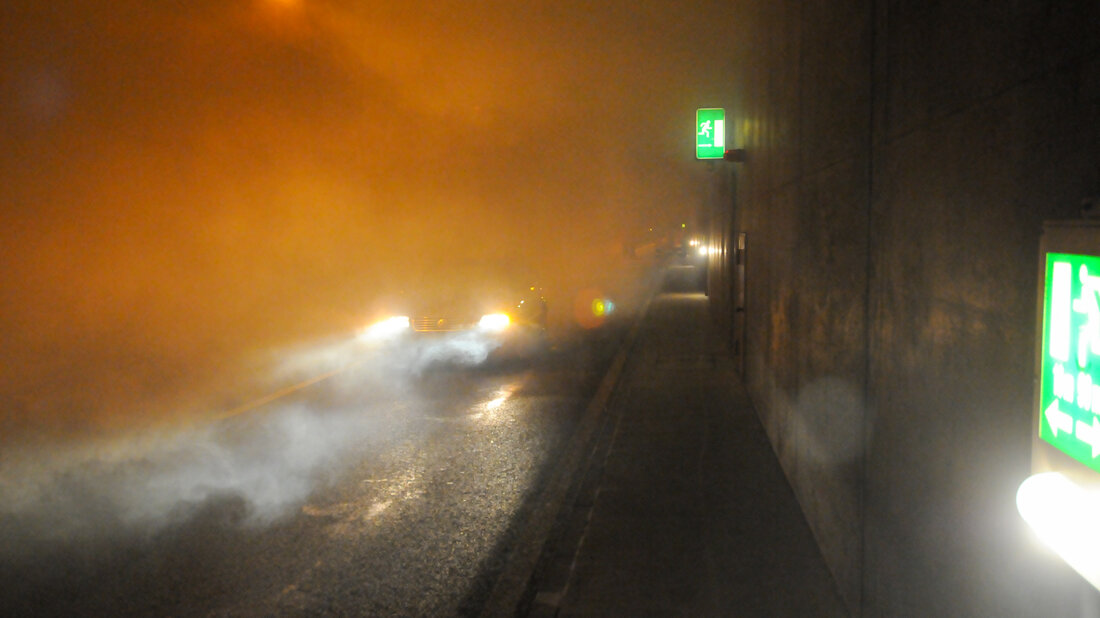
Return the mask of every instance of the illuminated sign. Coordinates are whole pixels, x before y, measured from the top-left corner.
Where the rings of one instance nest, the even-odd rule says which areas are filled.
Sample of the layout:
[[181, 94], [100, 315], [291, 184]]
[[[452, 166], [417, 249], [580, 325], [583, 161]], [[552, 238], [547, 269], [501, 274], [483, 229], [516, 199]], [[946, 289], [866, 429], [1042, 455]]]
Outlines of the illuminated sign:
[[696, 153], [697, 159], [722, 159], [725, 152], [725, 137], [724, 108], [704, 108], [696, 111]]
[[1100, 257], [1057, 253], [1047, 253], [1046, 260], [1043, 314], [1039, 411], [1039, 437], [1074, 459], [1094, 470], [1100, 471]]

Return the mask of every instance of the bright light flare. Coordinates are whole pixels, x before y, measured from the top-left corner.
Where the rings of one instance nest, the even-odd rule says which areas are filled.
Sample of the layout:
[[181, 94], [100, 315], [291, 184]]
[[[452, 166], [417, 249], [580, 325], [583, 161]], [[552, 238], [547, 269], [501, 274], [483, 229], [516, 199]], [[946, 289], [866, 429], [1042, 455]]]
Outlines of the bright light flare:
[[500, 332], [508, 328], [511, 321], [508, 314], [498, 313], [484, 315], [479, 321], [479, 328], [486, 331], [493, 332]]
[[380, 321], [373, 324], [364, 329], [359, 336], [359, 340], [370, 342], [381, 341], [395, 337], [407, 331], [411, 326], [410, 319], [406, 316], [394, 316]]
[[1100, 528], [1096, 525], [1100, 520], [1100, 491], [1082, 488], [1058, 472], [1048, 472], [1031, 476], [1020, 485], [1016, 498], [1018, 511], [1040, 539], [1094, 587], [1100, 589]]

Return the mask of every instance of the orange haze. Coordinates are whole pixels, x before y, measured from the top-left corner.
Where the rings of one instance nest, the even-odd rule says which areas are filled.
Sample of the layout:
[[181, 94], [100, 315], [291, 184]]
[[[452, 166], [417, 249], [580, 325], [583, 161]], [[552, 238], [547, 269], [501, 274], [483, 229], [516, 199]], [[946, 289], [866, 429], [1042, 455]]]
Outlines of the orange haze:
[[0, 8], [0, 243], [1, 301], [0, 434], [11, 436], [87, 430], [179, 416], [199, 385], [234, 381], [275, 349], [352, 331], [375, 292], [441, 261], [471, 258], [519, 266], [561, 287], [601, 284], [587, 280], [617, 269], [621, 244], [640, 228], [677, 225], [699, 201], [704, 173], [691, 157], [692, 110], [720, 99], [712, 58], [724, 54], [729, 2], [678, 3], [675, 13], [626, 2], [358, 2], [330, 0], [14, 1]]

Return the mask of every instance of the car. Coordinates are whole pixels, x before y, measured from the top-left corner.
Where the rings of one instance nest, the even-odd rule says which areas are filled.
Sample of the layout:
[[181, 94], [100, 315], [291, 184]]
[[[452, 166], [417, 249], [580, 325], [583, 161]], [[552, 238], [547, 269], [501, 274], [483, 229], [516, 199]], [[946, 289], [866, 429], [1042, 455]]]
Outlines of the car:
[[545, 345], [547, 335], [548, 303], [540, 286], [471, 285], [467, 283], [452, 282], [430, 286], [425, 290], [403, 290], [380, 303], [386, 308], [376, 313], [374, 320], [360, 332], [359, 339], [367, 345], [400, 354], [417, 367], [438, 363], [474, 365], [490, 360], [529, 358]]

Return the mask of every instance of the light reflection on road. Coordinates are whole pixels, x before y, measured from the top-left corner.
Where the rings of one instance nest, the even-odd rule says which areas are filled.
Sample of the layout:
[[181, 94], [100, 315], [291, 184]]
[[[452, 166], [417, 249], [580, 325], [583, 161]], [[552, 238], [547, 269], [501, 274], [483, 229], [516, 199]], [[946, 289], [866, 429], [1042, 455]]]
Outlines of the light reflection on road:
[[522, 387], [529, 377], [529, 373], [524, 375], [519, 379], [495, 391], [490, 399], [474, 406], [475, 412], [470, 415], [470, 419], [479, 421], [485, 424], [495, 424], [501, 421], [505, 405]]

